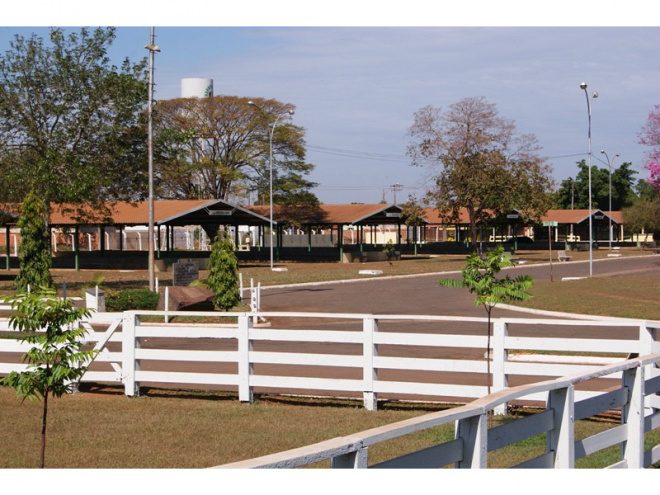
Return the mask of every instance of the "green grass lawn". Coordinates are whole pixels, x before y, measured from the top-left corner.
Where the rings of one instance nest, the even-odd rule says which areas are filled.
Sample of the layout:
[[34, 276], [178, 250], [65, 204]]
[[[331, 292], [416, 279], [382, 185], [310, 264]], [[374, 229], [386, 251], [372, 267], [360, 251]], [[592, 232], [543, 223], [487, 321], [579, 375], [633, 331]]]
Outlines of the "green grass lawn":
[[[51, 401], [46, 460], [47, 468], [204, 468], [286, 450], [384, 425], [441, 409], [440, 406], [413, 404], [391, 404], [376, 412], [367, 411], [354, 401], [298, 399], [275, 397], [264, 398], [253, 405], [239, 404], [234, 395], [220, 393], [153, 390], [146, 396], [131, 398], [123, 396], [121, 389], [104, 387]], [[0, 422], [3, 432], [0, 448], [0, 468], [31, 468], [39, 466], [41, 403], [22, 402], [11, 390], [2, 388], [0, 392]], [[450, 424], [379, 444], [369, 449], [370, 464], [453, 439], [454, 427]], [[544, 453], [546, 435], [540, 435], [489, 454], [489, 467], [505, 468]], [[577, 462], [579, 468], [603, 467], [618, 460], [618, 448], [611, 448]], [[576, 437], [581, 438], [615, 426], [615, 421], [579, 421], [576, 430]], [[660, 433], [650, 434], [647, 442], [660, 443]], [[495, 425], [513, 417], [495, 417]], [[326, 461], [313, 467], [330, 467]]]
[[637, 275], [621, 277], [596, 278], [556, 282], [536, 283], [531, 291], [534, 297], [529, 301], [515, 304], [521, 306], [552, 311], [652, 320], [660, 320], [660, 278], [656, 275]]

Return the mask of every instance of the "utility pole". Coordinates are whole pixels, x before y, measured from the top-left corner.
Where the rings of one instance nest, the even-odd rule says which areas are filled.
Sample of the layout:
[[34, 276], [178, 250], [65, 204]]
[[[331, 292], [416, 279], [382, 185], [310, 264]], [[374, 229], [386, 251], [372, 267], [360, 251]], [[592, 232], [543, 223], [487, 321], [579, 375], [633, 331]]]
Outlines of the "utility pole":
[[154, 292], [155, 288], [154, 229], [154, 224], [153, 169], [153, 134], [152, 119], [153, 99], [154, 77], [154, 52], [160, 52], [160, 48], [154, 43], [154, 27], [150, 27], [150, 43], [144, 47], [150, 52], [149, 85], [148, 120], [148, 202], [149, 206], [148, 233], [148, 262], [149, 290]]
[[393, 193], [394, 206], [395, 205], [397, 205], [397, 200], [396, 195], [397, 191], [401, 191], [403, 188], [404, 187], [400, 184], [398, 183], [390, 185], [390, 188]]

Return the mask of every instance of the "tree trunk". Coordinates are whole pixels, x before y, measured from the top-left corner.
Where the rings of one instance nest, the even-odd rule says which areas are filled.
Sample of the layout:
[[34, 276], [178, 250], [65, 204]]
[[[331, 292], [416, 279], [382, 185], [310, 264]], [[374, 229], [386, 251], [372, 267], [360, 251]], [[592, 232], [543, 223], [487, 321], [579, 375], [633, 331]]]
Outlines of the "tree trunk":
[[41, 442], [40, 461], [40, 468], [44, 469], [45, 465], [45, 459], [46, 437], [47, 416], [48, 406], [48, 399], [49, 391], [47, 387], [44, 394], [43, 408], [42, 423]]

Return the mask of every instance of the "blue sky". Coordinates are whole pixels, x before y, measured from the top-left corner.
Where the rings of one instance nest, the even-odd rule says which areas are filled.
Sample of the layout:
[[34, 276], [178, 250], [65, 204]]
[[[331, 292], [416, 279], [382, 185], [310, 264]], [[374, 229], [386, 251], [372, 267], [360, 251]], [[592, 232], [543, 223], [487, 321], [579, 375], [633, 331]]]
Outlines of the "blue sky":
[[[604, 166], [599, 150], [604, 149], [617, 165], [628, 160], [643, 179], [645, 148], [637, 143], [637, 136], [654, 104], [660, 103], [660, 26], [649, 10], [630, 18], [631, 2], [626, 11], [607, 10], [610, 2], [587, 3], [578, 10], [572, 2], [555, 2], [552, 15], [525, 10], [524, 3], [511, 2], [524, 16], [514, 24], [500, 11], [470, 16], [470, 9], [458, 9], [450, 16], [420, 11], [413, 17], [409, 9], [385, 19], [357, 9], [344, 16], [339, 8], [288, 18], [284, 10], [269, 20], [268, 8], [257, 15], [246, 8], [229, 12], [199, 1], [185, 2], [200, 7], [191, 18], [174, 11], [154, 18], [140, 8], [130, 19], [121, 16], [121, 8], [132, 4], [120, 1], [115, 9], [119, 12], [69, 15], [59, 12], [34, 18], [21, 12], [6, 17], [0, 30], [0, 51], [5, 52], [14, 33], [47, 35], [47, 28], [19, 28], [15, 26], [45, 26], [120, 25], [112, 55], [117, 64], [125, 55], [134, 60], [147, 55], [148, 25], [154, 24], [161, 53], [156, 55], [156, 100], [180, 96], [181, 79], [189, 77], [213, 78], [215, 94], [275, 98], [296, 106], [295, 123], [307, 129], [308, 161], [317, 167], [310, 178], [320, 184], [315, 192], [323, 203], [392, 201], [391, 184], [399, 183], [405, 187], [396, 199], [404, 199], [410, 194], [423, 195], [434, 170], [411, 167], [405, 153], [414, 112], [428, 104], [444, 108], [465, 97], [482, 96], [496, 105], [501, 115], [514, 120], [520, 132], [537, 134], [557, 182], [577, 173], [576, 162], [587, 156], [587, 99], [579, 86], [584, 80], [600, 96], [592, 102], [592, 141], [593, 163]], [[412, 0], [405, 5], [418, 6], [432, 3]], [[591, 5], [606, 12], [594, 18]], [[275, 2], [279, 5], [290, 3], [302, 8], [300, 2]], [[350, 5], [341, 1], [331, 5]]]

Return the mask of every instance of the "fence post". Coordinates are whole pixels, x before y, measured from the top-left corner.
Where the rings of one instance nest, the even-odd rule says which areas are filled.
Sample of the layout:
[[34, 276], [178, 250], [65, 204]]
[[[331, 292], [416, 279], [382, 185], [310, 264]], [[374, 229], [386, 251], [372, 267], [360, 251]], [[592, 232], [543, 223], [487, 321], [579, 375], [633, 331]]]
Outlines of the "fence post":
[[331, 464], [331, 468], [336, 469], [336, 468], [345, 469], [358, 469], [367, 468], [368, 462], [368, 448], [361, 448], [356, 451], [350, 453], [337, 456], [332, 458]]
[[622, 442], [621, 447], [621, 458], [625, 460], [629, 469], [644, 468], [644, 462], [644, 367], [640, 366], [623, 372], [622, 382], [624, 387], [628, 389], [628, 398], [622, 409], [621, 422], [627, 426], [627, 430], [626, 441]]
[[574, 468], [575, 461], [574, 414], [574, 386], [571, 385], [567, 387], [554, 390], [549, 393], [547, 408], [553, 411], [554, 421], [554, 428], [548, 432], [547, 441], [547, 452], [554, 452], [554, 468]]
[[377, 370], [374, 366], [374, 360], [377, 355], [377, 349], [374, 343], [374, 336], [378, 329], [378, 322], [373, 318], [364, 318], [363, 323], [363, 400], [365, 409], [372, 411], [377, 410], [377, 395], [374, 391], [374, 382], [377, 381]]
[[[639, 341], [640, 347], [639, 352], [639, 356], [650, 354], [660, 353], [660, 342], [657, 342], [658, 333], [659, 329], [650, 326], [649, 322], [641, 322], [639, 329]], [[660, 396], [657, 394], [650, 394], [645, 400], [646, 415], [660, 411]], [[647, 365], [645, 372], [645, 376], [650, 379], [660, 375], [660, 371], [655, 364]]]
[[139, 384], [136, 380], [136, 371], [139, 370], [139, 363], [136, 359], [136, 350], [139, 346], [136, 337], [136, 327], [139, 323], [137, 315], [132, 312], [124, 312], [122, 326], [122, 373], [125, 391], [125, 395], [130, 396], [139, 395]]
[[169, 287], [167, 286], [165, 287], [164, 298], [164, 321], [166, 324], [169, 323]]
[[250, 377], [253, 372], [253, 366], [250, 362], [250, 354], [252, 350], [252, 343], [250, 339], [250, 331], [252, 324], [250, 317], [246, 314], [238, 316], [238, 360], [239, 402], [253, 403], [253, 392], [250, 383]]
[[[508, 378], [504, 368], [508, 358], [508, 352], [505, 347], [505, 338], [508, 334], [508, 325], [505, 320], [499, 319], [494, 322], [494, 326], [492, 344], [492, 364], [491, 368], [493, 377], [493, 392], [497, 392], [503, 390], [508, 387]], [[508, 406], [507, 402], [494, 407], [494, 414], [499, 415], [503, 415], [507, 414]]]
[[465, 469], [472, 469], [487, 468], [487, 413], [459, 420], [456, 426], [456, 439], [461, 439], [463, 443], [463, 456], [462, 460], [456, 463], [456, 468]]

